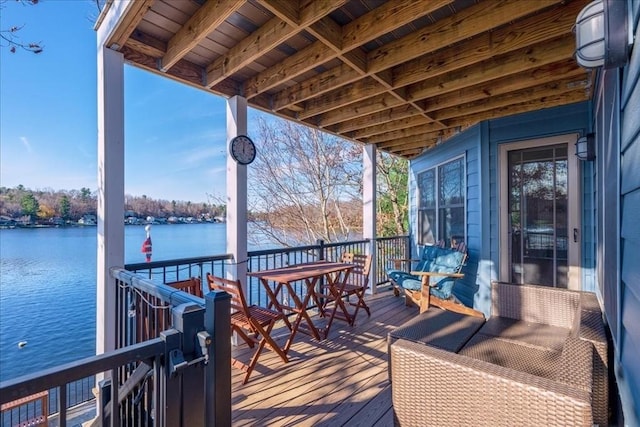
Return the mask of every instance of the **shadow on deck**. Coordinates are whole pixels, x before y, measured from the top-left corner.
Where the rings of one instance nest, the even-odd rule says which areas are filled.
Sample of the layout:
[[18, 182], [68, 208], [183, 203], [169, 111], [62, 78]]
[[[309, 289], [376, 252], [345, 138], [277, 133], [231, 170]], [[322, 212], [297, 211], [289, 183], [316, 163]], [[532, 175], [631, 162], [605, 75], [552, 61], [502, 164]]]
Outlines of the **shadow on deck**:
[[[367, 297], [367, 303], [371, 308], [371, 318], [361, 309], [353, 327], [340, 320], [334, 320], [328, 339], [320, 341], [301, 333], [297, 334], [289, 352], [290, 361], [286, 365], [273, 351], [264, 350], [248, 383], [242, 386], [243, 371], [232, 369], [232, 422], [234, 426], [264, 425], [277, 426], [309, 425], [352, 426], [393, 426], [393, 416], [390, 385], [387, 373], [387, 333], [416, 315], [418, 309], [405, 307], [403, 298], [397, 298], [385, 287], [376, 295]], [[233, 349], [233, 356], [247, 362], [251, 355], [245, 343]], [[277, 341], [282, 346], [288, 336], [288, 330], [283, 327], [276, 332]], [[313, 315], [313, 320], [321, 324], [323, 320]]]

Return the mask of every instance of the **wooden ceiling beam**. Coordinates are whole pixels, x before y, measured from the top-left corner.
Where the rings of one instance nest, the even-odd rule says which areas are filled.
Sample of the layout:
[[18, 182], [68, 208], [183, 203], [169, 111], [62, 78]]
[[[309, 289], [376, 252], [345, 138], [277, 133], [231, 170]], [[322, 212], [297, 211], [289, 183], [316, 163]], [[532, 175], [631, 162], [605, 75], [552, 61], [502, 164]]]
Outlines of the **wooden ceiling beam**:
[[[296, 29], [291, 35], [304, 30], [312, 31], [311, 27], [315, 25], [317, 21], [324, 20], [316, 28], [316, 35], [321, 35], [320, 39], [270, 68], [263, 71], [245, 82], [244, 89], [244, 95], [249, 99], [278, 85], [283, 80], [290, 80], [330, 60], [335, 58], [339, 55], [334, 44], [336, 37], [328, 33], [332, 31], [337, 31], [336, 26], [325, 20], [330, 20], [327, 16], [330, 12], [342, 6], [347, 0], [342, 0], [334, 2], [323, 1], [317, 2], [309, 2], [297, 13], [293, 13], [292, 4], [296, 3], [289, 0], [260, 0], [261, 4]], [[322, 41], [324, 37], [331, 39], [331, 43], [327, 40]]]
[[347, 65], [341, 63], [341, 65], [326, 71], [312, 78], [279, 92], [272, 97], [273, 110], [277, 111], [299, 102], [303, 101], [312, 97], [318, 95], [332, 91], [337, 87], [352, 83], [362, 77], [359, 73]]
[[139, 31], [134, 31], [126, 42], [125, 45], [136, 51], [158, 59], [162, 57], [166, 51], [166, 43], [150, 36]]
[[575, 38], [571, 34], [564, 37], [517, 50], [505, 56], [499, 57], [451, 72], [445, 75], [425, 80], [419, 83], [409, 86], [408, 91], [408, 97], [415, 100], [428, 98], [494, 80], [498, 77], [525, 72], [533, 67], [539, 67], [569, 59], [573, 57], [575, 46]]
[[335, 58], [337, 55], [333, 50], [320, 41], [317, 41], [309, 46], [301, 50], [297, 53], [286, 58], [270, 68], [260, 73], [246, 81], [244, 85], [244, 96], [249, 99], [278, 85], [283, 81], [292, 79], [320, 65], [325, 62]]
[[508, 76], [485, 82], [479, 85], [468, 87], [441, 95], [428, 98], [425, 107], [425, 111], [429, 112], [459, 105], [465, 103], [489, 98], [492, 96], [498, 95], [539, 85], [543, 83], [560, 77], [564, 78], [582, 76], [586, 76], [586, 71], [576, 65], [575, 60], [571, 59], [549, 64], [521, 73]]
[[202, 40], [244, 4], [244, 0], [209, 0], [201, 7], [194, 14], [167, 43], [167, 52], [163, 57], [161, 63], [161, 70], [165, 72], [181, 59]]
[[[162, 72], [158, 66], [158, 58], [143, 53], [130, 48], [128, 42], [121, 50], [124, 55], [126, 62], [133, 63], [137, 66], [153, 73], [167, 77], [201, 90], [205, 89], [202, 78], [204, 72], [204, 68], [198, 65], [183, 59], [177, 62], [171, 69], [166, 72]], [[224, 97], [230, 97], [238, 94], [239, 88], [239, 84], [230, 79], [226, 80], [207, 91]]]
[[420, 155], [422, 155], [426, 150], [430, 149], [430, 147], [426, 147], [428, 148], [417, 150], [411, 150], [401, 151], [397, 153], [390, 153], [395, 155], [404, 158], [408, 160], [412, 160]]
[[409, 117], [382, 124], [374, 124], [376, 125], [361, 128], [355, 131], [351, 134], [349, 136], [355, 139], [364, 140], [372, 136], [381, 134], [410, 127], [424, 125], [432, 122], [421, 115], [417, 115], [415, 116]]
[[356, 48], [366, 43], [392, 31], [417, 19], [427, 15], [451, 3], [453, 0], [434, 0], [426, 1], [404, 0], [397, 0], [383, 4], [379, 7], [347, 24], [343, 29], [343, 49], [348, 50]]
[[544, 98], [549, 97], [587, 87], [588, 82], [584, 77], [567, 78], [516, 91], [494, 96], [490, 98], [461, 104], [456, 106], [430, 113], [439, 120], [443, 120], [455, 118], [460, 116], [478, 113], [489, 110], [495, 109], [529, 101], [533, 101]]
[[288, 39], [292, 30], [288, 24], [277, 17], [274, 17], [269, 21], [233, 47], [225, 54], [219, 57], [207, 67], [207, 86], [211, 87], [234, 73], [263, 55], [265, 51], [270, 51]]
[[139, 0], [141, 1], [132, 2], [127, 6], [129, 8], [124, 16], [123, 22], [117, 27], [115, 31], [105, 45], [110, 48], [120, 50], [125, 44], [152, 5], [154, 0]]
[[426, 148], [431, 145], [435, 145], [437, 143], [445, 141], [449, 138], [459, 133], [459, 131], [455, 129], [446, 129], [435, 132], [427, 132], [420, 135], [420, 138], [416, 139], [408, 138], [400, 138], [376, 144], [377, 147], [383, 150], [416, 149], [417, 148]]
[[284, 21], [292, 27], [298, 27], [300, 20], [299, 11], [298, 7], [300, 3], [298, 1], [282, 0], [258, 0], [257, 3], [258, 3], [277, 17]]
[[[364, 44], [396, 29], [412, 21], [430, 13], [452, 2], [454, 0], [435, 0], [427, 2], [417, 2], [413, 0], [404, 0], [386, 3], [346, 25], [344, 29], [330, 19], [326, 18], [309, 27], [308, 31], [335, 51], [341, 60], [363, 75], [370, 75], [374, 78], [379, 79], [374, 75], [367, 72], [367, 61], [366, 54], [359, 48]], [[383, 21], [385, 25], [378, 25]]]
[[[512, 28], [499, 29], [494, 32], [481, 35], [459, 46], [454, 46], [437, 52], [433, 55], [427, 55], [400, 66], [393, 70], [399, 77], [394, 76], [393, 83], [386, 84], [389, 91], [395, 90], [398, 97], [406, 102], [413, 102], [413, 98], [406, 99], [397, 92], [397, 88], [423, 79], [428, 76], [433, 77], [460, 68], [492, 58], [497, 55], [519, 49], [532, 43], [549, 40], [557, 36], [570, 33], [576, 15], [580, 10], [577, 6], [582, 6], [581, 2], [574, 2], [571, 7], [561, 14], [555, 9], [524, 20], [518, 24], [517, 31]], [[334, 102], [338, 97], [333, 96], [325, 100], [327, 109], [334, 109], [342, 107]], [[306, 118], [310, 117], [316, 113], [305, 109], [301, 117]], [[322, 101], [316, 101], [316, 106], [322, 105]], [[374, 91], [369, 96], [375, 95], [380, 92]], [[414, 105], [416, 109], [420, 110], [420, 106]], [[427, 113], [426, 117], [431, 118]]]
[[395, 139], [393, 145], [380, 144], [376, 144], [377, 147], [383, 150], [397, 150], [406, 148], [408, 149], [425, 148], [431, 144], [435, 144], [438, 140], [437, 137], [430, 136], [423, 134], [421, 135], [416, 135]]
[[566, 35], [573, 35], [572, 29], [575, 23], [575, 18], [583, 6], [584, 1], [576, 1], [561, 9], [556, 8], [525, 19], [511, 26], [497, 29], [489, 33], [482, 34], [458, 44], [412, 60], [393, 68], [393, 86], [400, 87], [421, 81], [427, 78], [431, 78], [502, 55], [519, 50]]
[[435, 123], [430, 123], [422, 125], [404, 128], [402, 129], [379, 134], [365, 139], [367, 143], [373, 143], [377, 144], [389, 141], [400, 139], [411, 136], [420, 135], [427, 133], [441, 130], [440, 126]]
[[313, 35], [338, 53], [342, 53], [342, 28], [334, 21], [331, 18], [327, 17], [310, 26], [307, 30]]
[[532, 14], [559, 3], [561, 0], [516, 1], [512, 0], [492, 0], [488, 2], [482, 2], [467, 8], [449, 17], [383, 46], [368, 53], [367, 57], [369, 72], [375, 72], [396, 66], [410, 60], [453, 44], [470, 38], [526, 16]]
[[317, 122], [318, 126], [322, 128], [327, 127], [345, 121], [372, 114], [373, 113], [386, 110], [390, 108], [399, 106], [403, 103], [396, 97], [388, 93], [386, 93], [366, 99], [363, 101], [335, 110], [322, 114]]
[[584, 89], [579, 89], [573, 91], [524, 102], [477, 113], [454, 118], [445, 121], [448, 127], [465, 126], [469, 126], [477, 123], [481, 121], [503, 117], [538, 110], [585, 101], [589, 98]]
[[380, 85], [378, 81], [371, 78], [367, 77], [335, 91], [333, 91], [320, 98], [315, 98], [306, 102], [304, 110], [297, 115], [303, 120], [313, 116], [319, 115], [338, 108], [341, 108], [353, 103], [360, 102], [364, 99], [379, 95], [387, 91], [385, 87]]
[[[367, 63], [366, 55], [359, 47], [418, 18], [426, 15], [450, 3], [453, 0], [439, 0], [427, 1], [403, 0], [386, 3], [346, 25], [341, 31], [341, 42], [339, 43], [331, 36], [327, 35], [328, 27], [331, 26], [330, 33], [337, 34], [337, 28], [323, 21], [323, 31], [316, 26], [308, 29], [324, 43], [331, 47], [335, 55], [322, 58], [320, 62], [326, 62], [334, 57], [338, 57], [357, 72], [359, 76], [366, 75]], [[305, 93], [296, 94], [293, 88], [285, 89], [274, 96], [273, 104], [276, 111], [290, 106], [294, 103], [322, 94], [324, 92], [311, 92], [307, 89], [319, 87], [313, 82], [304, 82], [295, 86]], [[345, 78], [335, 82], [344, 85], [352, 82], [351, 78]], [[329, 74], [339, 74], [337, 69], [328, 71]], [[260, 0], [265, 3], [273, 2], [276, 0]], [[312, 3], [331, 3], [322, 1]], [[380, 22], [384, 22], [385, 26], [380, 26]], [[271, 73], [268, 69], [262, 73]], [[332, 89], [339, 87], [335, 84]]]
[[354, 131], [372, 124], [385, 124], [397, 120], [414, 116], [419, 116], [419, 112], [411, 105], [403, 105], [399, 107], [395, 107], [381, 111], [365, 116], [350, 120], [330, 126], [331, 130], [342, 135], [348, 132]]

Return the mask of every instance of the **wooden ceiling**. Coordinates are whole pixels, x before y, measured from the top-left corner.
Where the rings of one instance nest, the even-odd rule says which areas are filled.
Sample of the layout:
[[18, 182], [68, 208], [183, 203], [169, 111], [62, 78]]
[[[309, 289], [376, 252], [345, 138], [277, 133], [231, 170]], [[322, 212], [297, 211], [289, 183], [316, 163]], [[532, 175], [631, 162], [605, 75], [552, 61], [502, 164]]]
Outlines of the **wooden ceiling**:
[[125, 17], [107, 45], [124, 53], [126, 62], [226, 97], [240, 95], [247, 98], [249, 105], [362, 143], [374, 143], [381, 150], [410, 159], [466, 128], [484, 120], [587, 100], [590, 96], [590, 76], [574, 60], [575, 41], [573, 31], [576, 16], [589, 0], [274, 0], [137, 0], [130, 5]]

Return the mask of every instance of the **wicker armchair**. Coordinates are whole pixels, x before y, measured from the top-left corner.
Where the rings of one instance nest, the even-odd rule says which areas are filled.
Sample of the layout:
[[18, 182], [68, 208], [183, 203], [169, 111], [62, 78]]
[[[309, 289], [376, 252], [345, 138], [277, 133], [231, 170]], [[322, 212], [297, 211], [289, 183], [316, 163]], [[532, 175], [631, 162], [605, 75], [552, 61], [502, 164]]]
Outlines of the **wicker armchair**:
[[591, 406], [591, 363], [590, 344], [574, 338], [568, 341], [567, 352], [575, 353], [571, 363], [566, 363], [565, 368], [571, 371], [573, 383], [567, 383], [563, 374], [555, 379], [543, 378], [466, 356], [400, 339], [391, 346], [393, 405], [397, 424], [403, 427], [450, 426], [541, 426], [558, 425], [591, 426], [593, 422]]
[[517, 285], [495, 282], [492, 286], [492, 305], [491, 316], [457, 353], [400, 339], [390, 346], [393, 403], [397, 421], [401, 426], [454, 425], [608, 425], [608, 385], [607, 341], [602, 317], [594, 294], [530, 285]]

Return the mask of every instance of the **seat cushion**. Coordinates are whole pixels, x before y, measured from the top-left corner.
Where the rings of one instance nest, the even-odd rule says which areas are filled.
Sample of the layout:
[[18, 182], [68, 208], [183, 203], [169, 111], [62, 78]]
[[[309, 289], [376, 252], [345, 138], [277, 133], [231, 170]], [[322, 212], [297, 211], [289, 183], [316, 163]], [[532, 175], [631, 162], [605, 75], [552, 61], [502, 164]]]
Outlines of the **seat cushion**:
[[569, 329], [543, 324], [522, 321], [503, 317], [494, 316], [489, 318], [480, 331], [484, 335], [496, 337], [513, 342], [518, 343], [542, 350], [561, 351], [565, 341], [570, 333]]
[[413, 318], [388, 334], [388, 344], [390, 345], [396, 340], [400, 338], [454, 352], [459, 351], [472, 335], [477, 332], [484, 323], [484, 319], [437, 308], [433, 307], [427, 311]]
[[421, 290], [421, 280], [417, 278], [407, 278], [402, 281], [402, 283], [397, 283], [405, 289], [408, 289], [413, 291], [417, 291]]
[[404, 281], [408, 279], [418, 279], [417, 276], [412, 275], [409, 273], [404, 271], [398, 270], [389, 270], [388, 269], [387, 274], [390, 280], [392, 280], [395, 284], [399, 286], [403, 286]]
[[459, 353], [476, 359], [481, 360], [507, 368], [554, 380], [558, 370], [562, 351], [545, 350], [502, 338], [483, 334], [481, 329], [464, 346]]
[[430, 271], [440, 271], [450, 273], [455, 273], [459, 271], [461, 267], [463, 260], [464, 254], [460, 252], [448, 250], [442, 250], [441, 254], [434, 258], [433, 264]]

